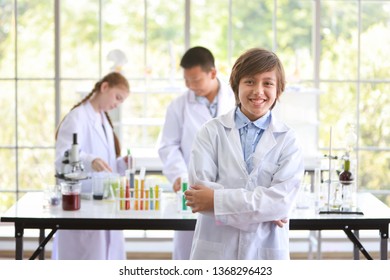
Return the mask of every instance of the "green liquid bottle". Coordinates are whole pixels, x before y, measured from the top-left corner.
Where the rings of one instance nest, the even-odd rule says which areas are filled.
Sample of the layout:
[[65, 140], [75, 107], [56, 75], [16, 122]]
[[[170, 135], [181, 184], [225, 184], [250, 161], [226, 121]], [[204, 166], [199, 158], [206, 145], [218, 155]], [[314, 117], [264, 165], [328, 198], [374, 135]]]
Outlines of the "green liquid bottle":
[[184, 194], [185, 190], [186, 192], [188, 188], [188, 178], [183, 176], [181, 179], [181, 183], [182, 199], [182, 209], [183, 211], [187, 210], [188, 206], [186, 204], [186, 200]]

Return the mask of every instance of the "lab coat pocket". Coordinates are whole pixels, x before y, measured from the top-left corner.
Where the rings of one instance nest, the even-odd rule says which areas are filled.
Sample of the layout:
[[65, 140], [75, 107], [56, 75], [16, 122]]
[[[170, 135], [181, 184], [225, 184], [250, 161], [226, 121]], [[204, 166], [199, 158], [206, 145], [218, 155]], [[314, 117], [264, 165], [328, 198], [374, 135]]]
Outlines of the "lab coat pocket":
[[259, 170], [258, 177], [258, 178], [260, 185], [266, 186], [270, 184], [273, 179], [274, 175], [279, 167], [280, 166], [272, 162], [264, 161], [264, 163], [263, 161]]
[[224, 244], [220, 243], [207, 241], [197, 239], [193, 246], [192, 254], [191, 258], [197, 260], [203, 260], [207, 259], [212, 260], [217, 260], [224, 259]]
[[270, 175], [273, 175], [276, 171], [279, 166], [279, 165], [276, 164], [272, 162], [266, 161], [264, 161], [261, 166], [262, 166], [261, 168], [263, 172], [265, 172]]

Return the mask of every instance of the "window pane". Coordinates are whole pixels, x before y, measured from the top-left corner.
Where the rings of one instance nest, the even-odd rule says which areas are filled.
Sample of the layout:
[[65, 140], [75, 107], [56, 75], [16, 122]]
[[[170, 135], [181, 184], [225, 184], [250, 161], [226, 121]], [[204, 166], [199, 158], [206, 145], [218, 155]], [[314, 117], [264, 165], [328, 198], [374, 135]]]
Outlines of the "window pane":
[[28, 191], [31, 190], [43, 190], [45, 184], [55, 184], [55, 172], [54, 161], [55, 155], [54, 149], [19, 149], [18, 155], [19, 171], [19, 189]]
[[[130, 149], [137, 148], [150, 148], [152, 149], [156, 147], [157, 140], [161, 130], [161, 126], [151, 125], [127, 125], [122, 127], [123, 137], [123, 141], [121, 142], [122, 148], [122, 155], [129, 147]], [[144, 154], [140, 156], [145, 156]]]
[[19, 77], [54, 77], [54, 1], [25, 0], [23, 1], [17, 1], [18, 5], [18, 14], [17, 43], [18, 47], [17, 51], [18, 59], [18, 73]]
[[[130, 80], [131, 94], [120, 107], [123, 122], [131, 120], [133, 118], [164, 118], [166, 108], [173, 98], [182, 93], [182, 88], [176, 87], [171, 88], [166, 86], [168, 81], [152, 81], [148, 83], [148, 87], [144, 86], [142, 81], [138, 81]], [[175, 84], [179, 85], [179, 81]]]
[[0, 114], [0, 129], [1, 133], [0, 142], [0, 146], [15, 146], [15, 113], [16, 115], [15, 108], [15, 82], [4, 81], [0, 81], [0, 109], [1, 107]]
[[89, 0], [81, 0], [77, 1], [61, 1], [61, 72], [64, 77], [94, 77], [99, 76], [99, 1]]
[[[136, 94], [132, 95], [133, 99], [126, 103], [126, 106], [130, 106], [134, 108], [132, 113], [138, 112], [137, 116], [141, 116], [147, 118], [158, 118], [162, 119], [165, 117], [166, 109], [171, 101], [178, 96], [178, 92], [168, 92], [164, 93], [154, 92], [146, 92], [144, 93]], [[145, 103], [145, 106], [140, 105], [141, 103]]]
[[[103, 72], [105, 73], [109, 72], [115, 63], [114, 58], [107, 58], [110, 52], [117, 49], [123, 52], [127, 61], [120, 69], [126, 76], [129, 75], [132, 77], [143, 77], [145, 69], [145, 64], [144, 60], [145, 56], [144, 49], [144, 17], [145, 13], [144, 8], [144, 0], [124, 1], [119, 1], [111, 0], [109, 1], [103, 1], [102, 14], [103, 12], [102, 27], [102, 34], [103, 38], [102, 43], [102, 58]], [[171, 1], [167, 1], [169, 4]]]
[[32, 145], [41, 146], [54, 146], [54, 134], [55, 128], [54, 121], [55, 117], [54, 88], [54, 81], [18, 81], [18, 133], [19, 145], [22, 146], [26, 145], [28, 146]]
[[[286, 0], [282, 1], [278, 1], [277, 20], [277, 52], [284, 66], [286, 74], [286, 78], [289, 83], [296, 83], [301, 81], [301, 79], [308, 80], [312, 80], [314, 74], [313, 70], [312, 45], [313, 14], [312, 7], [312, 1], [305, 1]], [[284, 16], [288, 14], [290, 16]]]
[[[172, 84], [176, 78], [182, 53], [184, 50], [184, 16], [177, 16], [183, 14], [185, 1], [179, 0], [172, 0], [168, 1], [148, 1], [147, 20], [147, 53], [145, 74], [153, 78], [164, 78]], [[212, 5], [215, 1], [208, 1], [208, 5]]]
[[369, 146], [385, 148], [390, 148], [390, 93], [390, 84], [378, 83], [379, 84], [362, 84], [361, 90], [360, 113], [360, 136], [361, 146]]
[[357, 51], [358, 43], [358, 16], [357, 1], [322, 1], [321, 21], [322, 29], [321, 51], [320, 74], [322, 79], [356, 79], [357, 67], [357, 61], [358, 55]]
[[1, 14], [0, 19], [0, 77], [5, 78], [14, 77], [15, 71], [15, 30], [14, 23], [15, 19], [14, 14], [14, 1], [10, 0], [5, 0], [0, 3]]
[[316, 89], [309, 89], [295, 90], [288, 88], [281, 96], [273, 111], [274, 114], [295, 130], [297, 136], [303, 148], [303, 152], [305, 159], [305, 165], [308, 167], [312, 167], [313, 163], [312, 162], [318, 155], [318, 134], [317, 105], [320, 92]]
[[386, 151], [360, 151], [359, 156], [359, 190], [390, 190], [389, 181], [390, 183], [390, 174], [389, 170], [390, 166], [390, 152]]
[[209, 49], [215, 57], [217, 69], [223, 74], [225, 74], [231, 70], [227, 63], [228, 57], [227, 49], [228, 43], [228, 31], [229, 1], [203, 1], [191, 1], [191, 13], [190, 17], [191, 21], [190, 23], [191, 27], [190, 34], [190, 47], [197, 46], [203, 46]]
[[390, 207], [390, 195], [388, 194], [375, 194], [375, 196], [388, 206]]
[[121, 105], [120, 110], [123, 127], [119, 128], [121, 137], [121, 143], [125, 143], [129, 145], [128, 148], [135, 148], [133, 147], [144, 148], [148, 147], [151, 148], [155, 147], [161, 128], [163, 124], [167, 106], [174, 98], [178, 96], [179, 92], [175, 91], [164, 91], [163, 87], [160, 88], [163, 90], [143, 91], [133, 91], [128, 99]]
[[337, 148], [344, 149], [345, 147], [345, 133], [349, 123], [356, 124], [356, 84], [352, 83], [321, 83], [321, 89], [324, 93], [320, 95], [320, 109], [319, 116], [321, 125], [319, 131], [320, 135], [319, 144], [320, 147], [329, 147], [330, 127], [332, 127], [332, 145], [336, 150]]
[[[122, 152], [126, 149], [141, 148], [154, 148], [157, 142], [160, 131], [163, 124], [167, 106], [176, 96], [182, 92], [177, 81], [173, 85], [168, 79], [154, 80], [148, 78], [146, 84], [144, 80], [129, 80], [131, 89], [131, 93], [128, 99], [119, 107], [121, 119], [121, 126], [115, 125], [116, 131], [121, 140], [122, 146]], [[155, 153], [153, 156], [157, 156]]]
[[367, 1], [362, 3], [362, 32], [360, 41], [361, 43], [361, 78], [385, 79], [389, 79], [390, 59], [383, 59], [388, 57], [388, 47], [384, 46], [390, 46], [390, 23], [390, 2], [383, 2]]
[[16, 193], [6, 192], [4, 193], [0, 193], [0, 215], [6, 212], [16, 201]]
[[94, 86], [98, 79], [95, 80], [80, 80], [70, 81], [66, 80], [61, 82], [61, 99], [60, 101], [61, 111], [60, 122], [66, 114], [70, 111], [73, 106], [80, 102], [83, 98], [91, 92]]
[[0, 168], [1, 179], [0, 182], [0, 189], [1, 191], [8, 190], [16, 190], [16, 172], [15, 149], [2, 149], [4, 148], [0, 149], [0, 163], [1, 161]]
[[[233, 59], [232, 63], [246, 50], [253, 47], [261, 47], [272, 50], [273, 46], [273, 28], [272, 24], [273, 22], [274, 4], [272, 0], [261, 1], [253, 0], [241, 0], [237, 1], [233, 1], [232, 10], [232, 31]], [[220, 47], [224, 47], [226, 45], [220, 45]]]

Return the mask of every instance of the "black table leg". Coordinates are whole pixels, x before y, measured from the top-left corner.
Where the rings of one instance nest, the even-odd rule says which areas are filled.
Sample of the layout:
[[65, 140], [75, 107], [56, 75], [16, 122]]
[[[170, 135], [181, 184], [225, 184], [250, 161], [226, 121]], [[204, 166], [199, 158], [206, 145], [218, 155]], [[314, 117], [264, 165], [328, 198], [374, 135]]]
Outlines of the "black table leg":
[[388, 258], [388, 240], [389, 230], [388, 225], [383, 225], [385, 226], [380, 229], [380, 250], [381, 260], [387, 260]]
[[23, 241], [24, 229], [22, 225], [15, 223], [15, 259], [18, 260], [22, 260], [23, 258]]
[[[45, 229], [42, 229], [42, 227], [39, 231], [39, 244], [40, 244], [44, 241], [45, 237]], [[43, 248], [40, 253], [39, 255], [39, 259], [42, 260], [46, 259], [45, 258], [45, 252], [44, 248]]]
[[352, 242], [368, 260], [373, 260], [373, 259], [358, 239], [352, 232], [348, 227], [347, 225], [344, 229], [344, 231], [348, 237]]
[[45, 246], [55, 233], [57, 231], [56, 227], [55, 229], [52, 229], [52, 230], [45, 239], [41, 242], [39, 246], [30, 258], [30, 260], [34, 260], [44, 249]]
[[[355, 244], [353, 247], [353, 250], [354, 260], [359, 260], [360, 258], [360, 254], [358, 253], [360, 253], [358, 248]], [[355, 230], [353, 231], [357, 239], [359, 239], [359, 230]]]

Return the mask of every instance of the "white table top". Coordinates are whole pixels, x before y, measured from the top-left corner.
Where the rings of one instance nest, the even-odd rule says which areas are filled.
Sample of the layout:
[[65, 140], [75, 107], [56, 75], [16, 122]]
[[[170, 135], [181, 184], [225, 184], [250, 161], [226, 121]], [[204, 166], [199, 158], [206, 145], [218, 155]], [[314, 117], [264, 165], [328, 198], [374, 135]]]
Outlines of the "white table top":
[[[61, 205], [43, 208], [43, 194], [39, 192], [32, 192], [24, 195], [18, 202], [2, 215], [2, 221], [12, 221], [18, 219], [55, 219], [59, 218], [68, 219], [111, 219], [115, 220], [130, 219], [151, 219], [155, 220], [166, 219], [181, 220], [186, 219], [195, 220], [197, 215], [190, 212], [184, 212], [178, 211], [178, 200], [176, 194], [169, 192], [163, 192], [162, 199], [159, 211], [153, 211], [119, 210], [118, 202], [111, 200], [81, 200], [81, 209], [74, 211], [63, 211]], [[308, 220], [315, 220], [319, 221], [348, 219], [349, 220], [377, 220], [390, 221], [390, 208], [388, 207], [373, 195], [369, 193], [360, 193], [358, 196], [358, 206], [365, 215], [345, 214], [320, 214], [312, 207], [301, 209], [295, 208], [290, 217], [291, 221], [297, 220], [301, 221]]]
[[319, 211], [314, 208], [314, 201], [311, 202], [309, 207], [301, 209], [297, 208], [294, 209], [290, 218], [303, 220], [304, 219], [316, 219], [320, 220], [339, 219], [386, 219], [390, 221], [390, 208], [382, 202], [371, 193], [358, 193], [357, 198], [357, 205], [360, 211], [363, 212], [363, 215], [353, 214], [319, 214]]
[[43, 192], [31, 192], [25, 194], [17, 203], [4, 213], [2, 218], [48, 218], [101, 219], [196, 219], [196, 214], [189, 212], [182, 212], [178, 210], [177, 196], [173, 193], [162, 193], [162, 200], [160, 204], [160, 210], [137, 211], [135, 210], [119, 210], [118, 202], [114, 200], [93, 200], [81, 199], [81, 206], [79, 210], [71, 211], [64, 211], [61, 205], [44, 208]]

